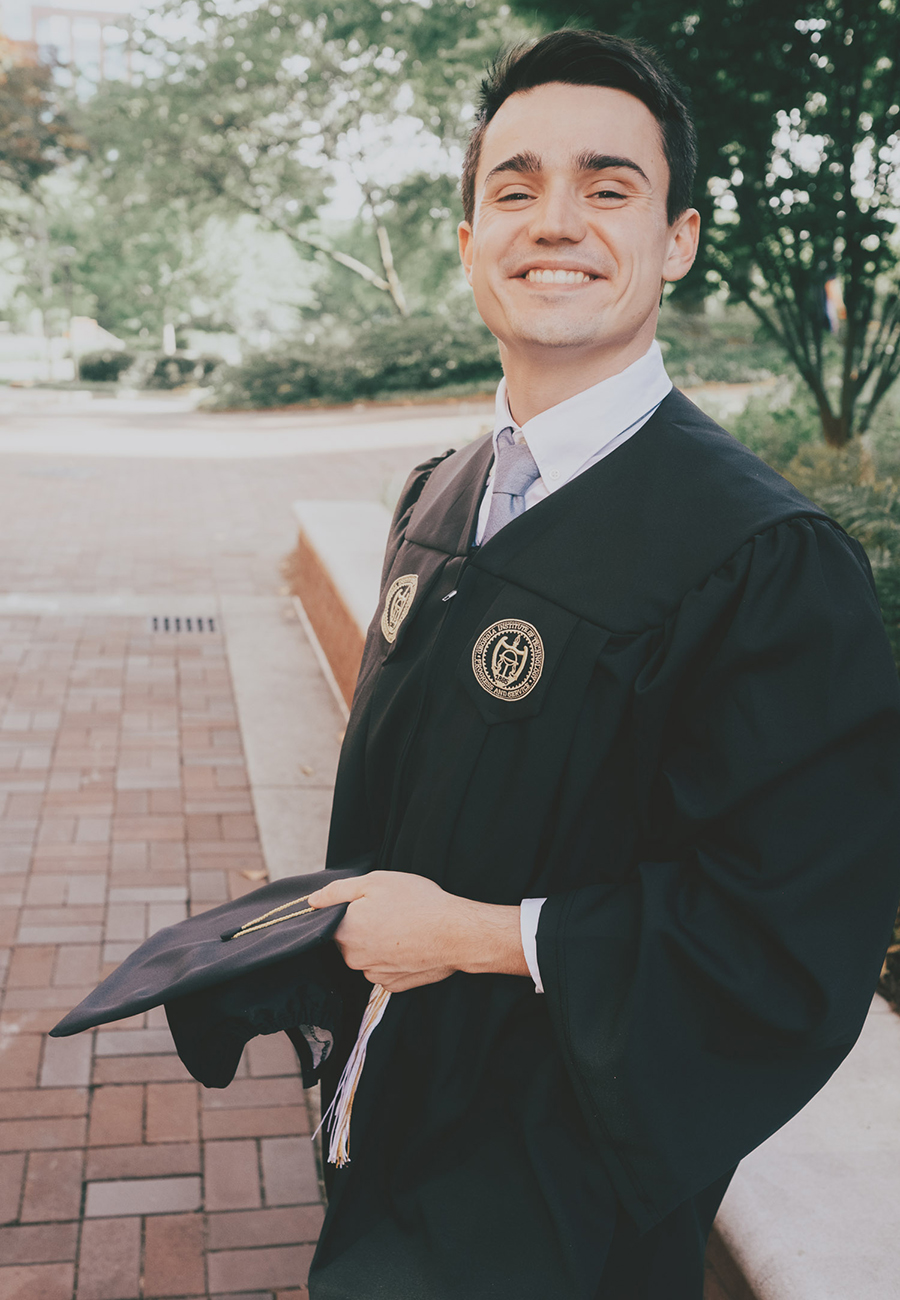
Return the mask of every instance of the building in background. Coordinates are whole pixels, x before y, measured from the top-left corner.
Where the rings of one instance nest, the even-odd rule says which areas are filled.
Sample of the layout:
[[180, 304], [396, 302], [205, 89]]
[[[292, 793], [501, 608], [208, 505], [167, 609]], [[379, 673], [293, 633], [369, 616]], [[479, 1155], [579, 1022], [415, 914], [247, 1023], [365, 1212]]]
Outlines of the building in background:
[[43, 0], [0, 0], [0, 31], [13, 42], [33, 42], [40, 58], [70, 67], [77, 76], [91, 82], [107, 79], [124, 79], [130, 75], [129, 37], [132, 12], [137, 8], [137, 0]]

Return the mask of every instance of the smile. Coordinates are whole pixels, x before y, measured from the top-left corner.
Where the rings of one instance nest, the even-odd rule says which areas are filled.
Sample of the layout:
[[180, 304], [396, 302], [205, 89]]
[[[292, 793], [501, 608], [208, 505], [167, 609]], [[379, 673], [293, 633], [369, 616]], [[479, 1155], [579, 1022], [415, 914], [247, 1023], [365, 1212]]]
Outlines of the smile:
[[579, 270], [551, 269], [533, 268], [526, 272], [522, 278], [533, 284], [547, 284], [564, 285], [581, 284], [593, 282], [597, 277]]

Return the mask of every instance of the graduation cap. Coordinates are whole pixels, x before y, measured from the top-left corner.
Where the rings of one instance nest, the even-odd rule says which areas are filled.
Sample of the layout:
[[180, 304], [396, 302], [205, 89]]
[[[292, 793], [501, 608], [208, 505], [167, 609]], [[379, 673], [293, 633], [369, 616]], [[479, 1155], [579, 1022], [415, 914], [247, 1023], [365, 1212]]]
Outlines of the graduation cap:
[[375, 866], [372, 855], [339, 869], [283, 879], [153, 934], [50, 1031], [51, 1036], [64, 1037], [163, 1005], [178, 1053], [191, 1074], [207, 1087], [225, 1087], [232, 1081], [245, 1044], [255, 1036], [285, 1030], [299, 1055], [305, 1087], [312, 1086], [331, 1049], [343, 1006], [336, 986], [343, 963], [331, 939], [346, 911], [347, 903], [316, 909], [308, 906], [308, 895], [333, 880], [365, 874]]

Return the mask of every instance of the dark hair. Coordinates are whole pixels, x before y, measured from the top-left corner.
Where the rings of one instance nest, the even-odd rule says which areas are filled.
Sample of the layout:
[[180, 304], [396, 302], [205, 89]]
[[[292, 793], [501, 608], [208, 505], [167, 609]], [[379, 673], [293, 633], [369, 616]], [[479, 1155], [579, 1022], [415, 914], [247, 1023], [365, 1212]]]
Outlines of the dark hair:
[[659, 124], [669, 175], [667, 215], [670, 224], [689, 207], [697, 159], [696, 133], [684, 89], [654, 53], [641, 44], [597, 31], [565, 29], [556, 31], [532, 43], [520, 45], [504, 53], [493, 63], [482, 83], [479, 112], [468, 142], [461, 176], [461, 190], [465, 219], [472, 223], [475, 203], [475, 179], [486, 128], [507, 97], [552, 82], [581, 86], [610, 87], [628, 92], [646, 105]]

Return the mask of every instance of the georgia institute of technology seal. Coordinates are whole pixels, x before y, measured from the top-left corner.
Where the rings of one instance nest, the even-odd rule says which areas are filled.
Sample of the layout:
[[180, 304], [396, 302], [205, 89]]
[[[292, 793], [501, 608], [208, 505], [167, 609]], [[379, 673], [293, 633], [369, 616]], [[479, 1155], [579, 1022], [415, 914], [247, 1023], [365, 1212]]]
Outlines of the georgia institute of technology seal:
[[412, 604], [418, 584], [418, 574], [407, 574], [399, 577], [392, 583], [387, 593], [381, 620], [381, 630], [388, 643], [394, 643], [400, 627]]
[[528, 694], [536, 685], [541, 675], [544, 659], [543, 643], [537, 629], [530, 623], [514, 619], [506, 619], [494, 623], [481, 634], [473, 649], [472, 660], [473, 671], [480, 686], [495, 698], [508, 701], [519, 700]]

